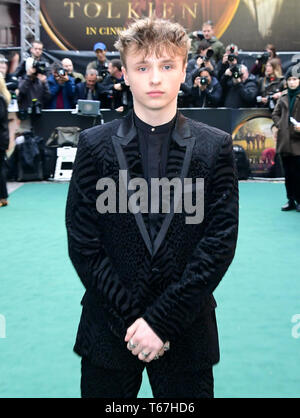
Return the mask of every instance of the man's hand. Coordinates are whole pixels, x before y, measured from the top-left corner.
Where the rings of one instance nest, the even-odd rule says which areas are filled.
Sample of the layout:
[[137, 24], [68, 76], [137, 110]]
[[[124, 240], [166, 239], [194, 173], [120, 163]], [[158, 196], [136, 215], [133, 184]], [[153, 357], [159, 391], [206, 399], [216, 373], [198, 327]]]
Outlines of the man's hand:
[[[147, 362], [151, 362], [155, 357], [163, 355], [164, 351], [164, 344], [162, 340], [158, 337], [143, 318], [138, 318], [128, 329], [124, 341], [128, 343], [127, 348], [131, 351], [133, 355], [138, 356], [139, 360]], [[131, 348], [133, 343], [136, 348]]]
[[47, 76], [44, 74], [39, 74], [41, 73], [37, 74], [37, 78], [42, 82], [45, 83], [47, 80]]

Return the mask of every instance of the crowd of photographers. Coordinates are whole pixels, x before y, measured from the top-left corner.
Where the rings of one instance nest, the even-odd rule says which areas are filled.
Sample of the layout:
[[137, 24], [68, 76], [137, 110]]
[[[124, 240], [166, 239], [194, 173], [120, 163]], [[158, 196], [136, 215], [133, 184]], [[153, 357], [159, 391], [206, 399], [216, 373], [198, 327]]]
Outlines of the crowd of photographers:
[[[39, 41], [34, 41], [30, 50], [30, 56], [17, 65], [17, 53], [10, 57], [0, 56], [0, 71], [5, 79], [7, 88], [10, 91], [14, 108], [18, 108], [17, 116], [21, 124], [21, 128], [29, 129], [35, 116], [39, 115], [42, 109], [70, 109], [75, 108], [78, 100], [97, 100], [101, 102], [101, 108], [114, 109], [122, 113], [132, 106], [132, 96], [129, 88], [124, 82], [121, 66], [121, 61], [117, 59], [108, 60], [106, 56], [107, 50], [106, 45], [101, 42], [96, 43], [94, 47], [95, 59], [87, 65], [85, 75], [75, 71], [71, 60], [67, 57], [61, 61], [50, 64], [43, 55], [43, 44]], [[189, 34], [192, 42], [191, 54], [187, 66], [187, 74], [185, 82], [181, 87], [178, 99], [178, 107], [226, 107], [230, 108], [263, 107], [274, 109], [276, 102], [286, 88], [286, 84], [280, 60], [276, 55], [275, 47], [268, 44], [263, 54], [257, 57], [255, 64], [250, 68], [240, 59], [238, 46], [232, 43], [226, 47], [215, 37], [213, 23], [209, 21], [203, 24], [201, 31], [194, 32]]]

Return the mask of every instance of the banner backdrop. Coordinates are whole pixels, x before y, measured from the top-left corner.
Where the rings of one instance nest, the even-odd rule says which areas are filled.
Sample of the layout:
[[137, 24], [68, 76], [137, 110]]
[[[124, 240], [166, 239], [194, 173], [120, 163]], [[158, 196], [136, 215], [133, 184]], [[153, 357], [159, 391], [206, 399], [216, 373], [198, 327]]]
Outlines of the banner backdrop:
[[150, 0], [97, 0], [93, 1], [89, 0], [66, 1], [56, 0], [40, 0], [41, 10], [41, 21], [43, 29], [42, 39], [45, 44], [46, 49], [79, 50], [92, 50], [94, 44], [99, 41], [104, 42], [110, 51], [114, 50], [113, 45], [119, 32], [133, 19], [143, 16], [151, 16], [154, 12], [157, 16], [180, 22], [190, 32], [201, 29], [202, 23], [207, 20], [212, 20], [215, 25], [215, 34], [226, 45], [232, 42], [237, 43], [240, 49], [251, 51], [262, 51], [268, 42], [274, 43], [278, 50], [287, 51], [300, 50], [300, 42], [298, 34], [300, 15], [299, 0]]

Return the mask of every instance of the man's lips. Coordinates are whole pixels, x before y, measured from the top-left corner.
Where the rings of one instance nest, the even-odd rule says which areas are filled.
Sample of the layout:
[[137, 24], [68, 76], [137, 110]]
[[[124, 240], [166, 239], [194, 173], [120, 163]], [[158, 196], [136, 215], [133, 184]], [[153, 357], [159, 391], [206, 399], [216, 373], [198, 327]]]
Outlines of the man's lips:
[[149, 96], [153, 97], [157, 97], [162, 95], [165, 93], [162, 91], [158, 91], [159, 90], [155, 91], [151, 91], [147, 93]]

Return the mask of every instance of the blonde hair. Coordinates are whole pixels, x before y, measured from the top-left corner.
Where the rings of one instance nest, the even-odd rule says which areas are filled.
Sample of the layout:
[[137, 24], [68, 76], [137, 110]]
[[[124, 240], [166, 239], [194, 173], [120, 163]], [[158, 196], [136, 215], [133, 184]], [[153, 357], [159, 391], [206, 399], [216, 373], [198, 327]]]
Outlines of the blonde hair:
[[274, 75], [278, 78], [281, 78], [283, 76], [281, 64], [280, 60], [277, 58], [273, 58], [268, 61], [268, 65], [269, 64], [272, 66]]
[[165, 50], [172, 55], [182, 55], [184, 63], [187, 63], [188, 53], [191, 45], [191, 41], [188, 36], [184, 28], [178, 23], [170, 22], [172, 21], [154, 17], [147, 17], [135, 20], [130, 26], [119, 34], [119, 38], [114, 45], [119, 52], [122, 63], [126, 69], [126, 54], [131, 47], [134, 47], [135, 51], [138, 52], [142, 51], [145, 53], [145, 57], [154, 52], [159, 58]]
[[0, 75], [0, 95], [3, 96], [8, 106], [11, 100], [11, 95], [8, 90], [6, 86], [4, 77], [3, 76], [1, 72]]

